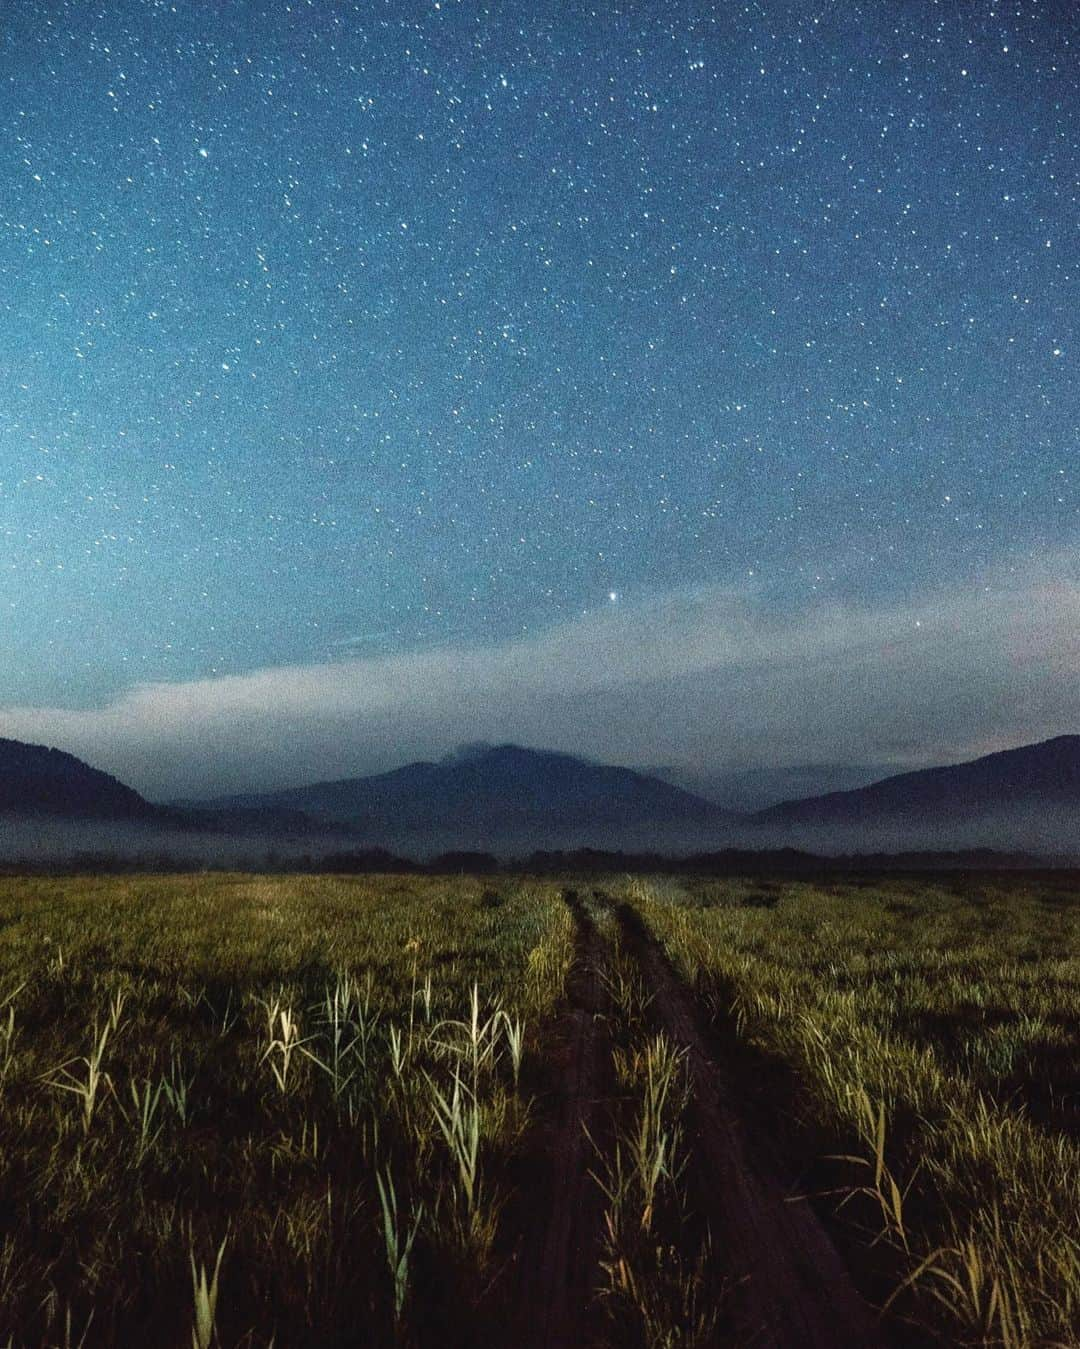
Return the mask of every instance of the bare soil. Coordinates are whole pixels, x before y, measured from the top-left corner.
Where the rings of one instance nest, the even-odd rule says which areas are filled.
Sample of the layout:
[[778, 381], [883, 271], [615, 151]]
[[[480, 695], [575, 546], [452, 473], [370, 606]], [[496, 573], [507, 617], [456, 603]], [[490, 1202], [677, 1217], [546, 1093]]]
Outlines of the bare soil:
[[608, 1003], [601, 976], [606, 947], [584, 905], [573, 890], [563, 894], [576, 923], [576, 956], [567, 981], [568, 1005], [552, 1036], [553, 1079], [557, 1093], [550, 1134], [546, 1140], [543, 1184], [539, 1191], [539, 1209], [530, 1224], [531, 1236], [522, 1255], [519, 1329], [512, 1342], [540, 1349], [588, 1344], [591, 1337], [590, 1305], [593, 1301], [601, 1213], [599, 1189], [590, 1175], [595, 1156], [594, 1141], [602, 1124], [602, 1105], [610, 1091], [610, 1055], [604, 1015]]

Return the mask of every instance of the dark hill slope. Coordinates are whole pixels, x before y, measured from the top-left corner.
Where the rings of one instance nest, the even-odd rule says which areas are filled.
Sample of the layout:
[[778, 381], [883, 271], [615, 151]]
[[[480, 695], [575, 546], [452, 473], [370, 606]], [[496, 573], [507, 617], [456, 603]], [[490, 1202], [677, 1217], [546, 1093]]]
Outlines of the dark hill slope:
[[1017, 749], [999, 752], [960, 764], [899, 774], [859, 789], [781, 803], [751, 816], [755, 824], [773, 826], [843, 826], [893, 822], [940, 825], [943, 829], [976, 817], [1080, 809], [1080, 736], [1069, 735]]
[[74, 756], [59, 750], [8, 739], [0, 739], [0, 813], [25, 815], [55, 815], [81, 819], [112, 820], [140, 820], [155, 818], [157, 811], [136, 792], [113, 777], [91, 767]]

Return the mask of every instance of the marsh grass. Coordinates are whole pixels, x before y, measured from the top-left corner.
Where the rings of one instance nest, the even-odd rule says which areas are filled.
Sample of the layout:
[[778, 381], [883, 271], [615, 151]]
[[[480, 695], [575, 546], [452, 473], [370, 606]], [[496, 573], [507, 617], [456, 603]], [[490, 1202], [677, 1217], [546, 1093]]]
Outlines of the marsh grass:
[[393, 1282], [393, 1310], [395, 1331], [400, 1328], [409, 1287], [411, 1252], [423, 1214], [423, 1208], [413, 1209], [408, 1220], [404, 1222], [400, 1219], [396, 1192], [391, 1173], [376, 1173], [376, 1182], [383, 1222], [383, 1232], [387, 1258]]
[[111, 1017], [100, 1031], [95, 1021], [90, 1031], [90, 1047], [86, 1056], [70, 1059], [43, 1077], [51, 1088], [74, 1095], [79, 1103], [83, 1132], [88, 1134], [100, 1098], [111, 1086], [111, 1080], [102, 1068], [106, 1044], [114, 1024]]
[[684, 1051], [651, 1024], [651, 1000], [636, 963], [622, 947], [615, 924], [603, 918], [613, 956], [603, 975], [612, 1005], [613, 1074], [617, 1090], [607, 1146], [597, 1145], [594, 1176], [604, 1198], [600, 1293], [608, 1310], [608, 1343], [614, 1346], [640, 1345], [648, 1349], [700, 1349], [720, 1342], [727, 1291], [722, 1265], [717, 1261], [707, 1223], [694, 1206], [698, 1180], [692, 1165], [692, 1143], [684, 1125], [691, 1094]]
[[194, 1254], [189, 1255], [192, 1278], [194, 1307], [191, 1337], [192, 1349], [212, 1349], [216, 1338], [215, 1327], [221, 1266], [227, 1243], [227, 1238], [222, 1240], [218, 1249], [212, 1273], [208, 1275], [205, 1265], [196, 1265]]
[[[300, 1346], [496, 1344], [505, 1334], [522, 1229], [543, 1206], [533, 1191], [569, 1042], [554, 1035], [574, 950], [574, 919], [557, 886], [502, 878], [346, 878], [218, 876], [6, 879], [0, 897], [0, 1345]], [[614, 899], [630, 898], [692, 988], [736, 1079], [741, 1103], [830, 1221], [850, 1264], [897, 1342], [1016, 1347], [1080, 1343], [1080, 904], [1062, 880], [984, 879], [820, 886], [772, 881], [608, 882]], [[588, 902], [603, 943], [605, 1084], [593, 1169], [602, 1205], [598, 1328], [611, 1346], [730, 1345], [724, 1258], [704, 1219], [685, 1058], [663, 1034], [637, 964], [621, 946], [610, 902]]]
[[[213, 876], [5, 880], [0, 893], [0, 1344], [290, 1345], [409, 1344], [474, 1342], [505, 1299], [500, 1218], [514, 1151], [531, 1108], [521, 1086], [562, 989], [572, 950], [572, 928], [555, 889], [508, 883], [497, 906], [481, 904], [479, 885], [467, 879]], [[423, 1267], [423, 1305], [412, 1296], [415, 1269]]]
[[[792, 882], [773, 886], [768, 907], [752, 901], [758, 887], [742, 882], [687, 883], [676, 895], [633, 883], [635, 903], [713, 1016], [715, 1031], [747, 1047], [745, 1086], [752, 1097], [769, 1080], [782, 1084], [780, 1097], [764, 1103], [775, 1121], [792, 1120], [788, 1143], [846, 1224], [849, 1259], [873, 1247], [866, 1265], [888, 1323], [952, 1344], [1019, 1346], [1080, 1342], [1080, 1039], [1080, 895], [1063, 894], [1061, 881], [1000, 877], [936, 882], [922, 878], [824, 887]], [[771, 1064], [785, 1064], [790, 1076], [777, 1075]]]

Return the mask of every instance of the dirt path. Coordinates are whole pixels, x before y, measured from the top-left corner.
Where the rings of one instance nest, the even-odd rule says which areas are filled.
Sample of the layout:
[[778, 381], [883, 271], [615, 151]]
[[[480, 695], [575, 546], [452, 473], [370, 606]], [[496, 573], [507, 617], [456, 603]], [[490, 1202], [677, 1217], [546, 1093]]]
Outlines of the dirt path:
[[685, 1048], [693, 1090], [694, 1153], [707, 1193], [702, 1196], [720, 1249], [725, 1252], [737, 1284], [736, 1320], [740, 1323], [740, 1343], [762, 1349], [844, 1349], [882, 1345], [873, 1314], [855, 1290], [844, 1265], [808, 1202], [790, 1202], [781, 1182], [748, 1147], [732, 1091], [710, 1051], [695, 1014], [693, 998], [633, 908], [623, 903], [616, 910], [625, 944], [636, 959], [653, 998], [652, 1007], [670, 1039]]
[[553, 1135], [547, 1148], [550, 1164], [546, 1196], [542, 1194], [534, 1228], [536, 1240], [524, 1255], [520, 1333], [514, 1336], [514, 1344], [546, 1349], [587, 1343], [586, 1319], [597, 1267], [597, 1240], [600, 1217], [599, 1191], [589, 1175], [595, 1157], [590, 1135], [596, 1137], [599, 1106], [608, 1076], [608, 1036], [601, 1019], [607, 1003], [600, 972], [604, 962], [605, 944], [576, 891], [563, 893], [576, 923], [576, 957], [567, 980], [568, 1007], [557, 1046], [560, 1093]]

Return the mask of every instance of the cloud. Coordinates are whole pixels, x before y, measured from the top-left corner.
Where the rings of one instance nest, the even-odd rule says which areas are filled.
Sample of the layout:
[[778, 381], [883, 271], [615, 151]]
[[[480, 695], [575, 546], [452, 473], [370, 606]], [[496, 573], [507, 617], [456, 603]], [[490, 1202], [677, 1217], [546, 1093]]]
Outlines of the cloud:
[[157, 799], [277, 786], [384, 769], [414, 757], [437, 757], [462, 742], [514, 740], [630, 764], [677, 763], [697, 769], [816, 762], [940, 763], [1080, 727], [1080, 578], [1059, 564], [970, 586], [951, 585], [916, 603], [868, 606], [820, 602], [783, 615], [756, 593], [714, 586], [606, 608], [536, 636], [484, 646], [454, 644], [401, 654], [374, 654], [183, 683], [141, 685], [99, 708], [77, 710], [29, 706], [0, 708], [0, 734], [60, 746], [119, 776]]

